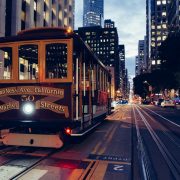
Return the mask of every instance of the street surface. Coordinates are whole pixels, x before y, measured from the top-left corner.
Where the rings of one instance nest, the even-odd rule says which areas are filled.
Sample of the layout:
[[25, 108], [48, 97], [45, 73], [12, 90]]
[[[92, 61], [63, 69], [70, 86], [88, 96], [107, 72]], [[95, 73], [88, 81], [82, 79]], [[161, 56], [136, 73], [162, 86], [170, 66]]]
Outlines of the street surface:
[[107, 119], [91, 133], [82, 139], [77, 139], [72, 142], [67, 142], [64, 147], [58, 150], [43, 148], [9, 147], [0, 146], [0, 179], [3, 180], [11, 179], [28, 180], [30, 179], [35, 180], [47, 180], [51, 179], [56, 180], [63, 180], [70, 179], [74, 180], [79, 179], [107, 180], [112, 179], [116, 180], [119, 179], [125, 180], [134, 179], [142, 179], [149, 178], [154, 180], [157, 179], [163, 180], [180, 179], [180, 158], [179, 154], [180, 150], [180, 140], [179, 136], [180, 120], [180, 110], [159, 107], [147, 105], [119, 105], [113, 113], [107, 117]]

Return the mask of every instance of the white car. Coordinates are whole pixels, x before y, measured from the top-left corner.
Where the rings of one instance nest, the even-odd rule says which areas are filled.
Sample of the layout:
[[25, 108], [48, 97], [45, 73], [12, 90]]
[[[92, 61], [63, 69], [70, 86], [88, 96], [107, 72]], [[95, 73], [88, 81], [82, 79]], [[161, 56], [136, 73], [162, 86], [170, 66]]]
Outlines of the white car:
[[117, 102], [116, 101], [112, 101], [111, 104], [111, 109], [115, 109], [117, 105]]
[[173, 101], [171, 100], [163, 100], [165, 101], [161, 102], [161, 107], [175, 107], [175, 105]]

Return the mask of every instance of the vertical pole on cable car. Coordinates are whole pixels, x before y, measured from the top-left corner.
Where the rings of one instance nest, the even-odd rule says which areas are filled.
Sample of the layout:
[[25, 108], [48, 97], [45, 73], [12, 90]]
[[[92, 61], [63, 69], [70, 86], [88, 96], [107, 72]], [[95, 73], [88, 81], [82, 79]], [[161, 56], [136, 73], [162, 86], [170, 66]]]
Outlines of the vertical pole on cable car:
[[85, 73], [86, 73], [85, 70], [86, 70], [85, 67], [86, 56], [85, 55], [85, 51], [84, 49], [84, 53], [83, 56], [84, 54], [83, 59], [83, 119], [82, 126], [84, 130], [84, 116], [85, 112], [84, 107], [85, 109], [85, 102], [86, 90], [86, 86], [85, 82], [86, 84]]
[[92, 114], [92, 118], [91, 122], [93, 120], [94, 110], [93, 111], [94, 99], [94, 73], [93, 68], [94, 70], [93, 61], [91, 61], [91, 92], [92, 90], [91, 97], [91, 108]]
[[78, 78], [79, 74], [79, 68], [78, 70], [79, 65], [78, 58], [76, 58], [76, 120], [78, 120], [79, 112], [79, 106], [78, 108], [79, 104], [79, 95], [78, 97], [79, 91], [79, 76]]

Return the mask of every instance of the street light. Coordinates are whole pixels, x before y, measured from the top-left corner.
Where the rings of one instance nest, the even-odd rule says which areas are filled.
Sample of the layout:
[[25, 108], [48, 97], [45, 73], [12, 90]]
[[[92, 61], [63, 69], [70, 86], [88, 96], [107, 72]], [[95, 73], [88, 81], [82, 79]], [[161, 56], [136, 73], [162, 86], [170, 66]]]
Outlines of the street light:
[[142, 82], [145, 84], [148, 84], [148, 89], [149, 87], [151, 101], [152, 101], [151, 94], [152, 96], [152, 85], [150, 84], [146, 81]]

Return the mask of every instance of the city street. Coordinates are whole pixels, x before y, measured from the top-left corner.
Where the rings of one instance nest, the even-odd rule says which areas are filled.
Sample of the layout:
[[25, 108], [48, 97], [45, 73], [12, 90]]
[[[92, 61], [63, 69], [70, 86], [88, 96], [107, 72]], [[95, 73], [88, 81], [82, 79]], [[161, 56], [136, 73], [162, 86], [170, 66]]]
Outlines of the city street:
[[62, 149], [54, 151], [50, 149], [28, 148], [18, 147], [13, 149], [5, 148], [1, 150], [0, 163], [1, 164], [0, 171], [0, 175], [1, 179], [5, 180], [13, 178], [19, 174], [17, 179], [65, 179], [113, 179], [131, 179], [131, 168], [132, 159], [131, 154], [132, 144], [131, 140], [132, 136], [131, 119], [131, 110], [130, 106], [123, 106], [111, 115], [93, 132], [82, 139], [76, 139], [75, 142], [68, 142]]
[[140, 154], [141, 164], [143, 170], [142, 173], [144, 177], [150, 177], [154, 179], [179, 179], [180, 175], [180, 169], [179, 162], [180, 164], [179, 152], [180, 144], [179, 127], [180, 111], [175, 109], [166, 108], [166, 109], [160, 107], [150, 106], [134, 106], [133, 109], [134, 119], [133, 117], [136, 128], [138, 141], [138, 150]]
[[114, 113], [107, 117], [107, 119], [91, 133], [82, 139], [77, 139], [69, 141], [64, 147], [59, 150], [55, 150], [43, 148], [13, 147], [1, 147], [0, 166], [0, 177], [5, 180], [10, 179], [50, 179], [119, 179], [140, 179], [144, 177], [150, 177], [154, 179], [178, 179], [179, 175], [179, 164], [180, 160], [179, 155], [180, 142], [179, 135], [179, 127], [180, 111], [175, 109], [163, 109], [159, 107], [151, 106], [123, 105], [119, 105], [116, 109]]
[[121, 1], [113, 0], [0, 0], [0, 180], [133, 180], [180, 180], [180, 32], [180, 0], [127, 0]]

